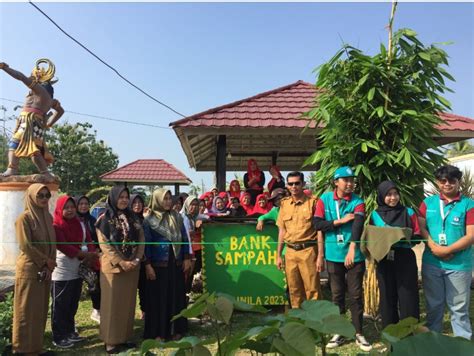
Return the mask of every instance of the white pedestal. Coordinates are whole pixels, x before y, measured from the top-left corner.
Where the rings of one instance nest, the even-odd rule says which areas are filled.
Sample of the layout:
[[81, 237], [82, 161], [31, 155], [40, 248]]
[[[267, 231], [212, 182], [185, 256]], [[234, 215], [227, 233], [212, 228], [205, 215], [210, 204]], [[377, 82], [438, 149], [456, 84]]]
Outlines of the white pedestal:
[[[24, 199], [26, 191], [31, 184], [27, 182], [4, 182], [0, 184], [0, 265], [15, 265], [19, 250], [15, 234], [15, 222], [20, 214], [24, 211]], [[58, 195], [58, 184], [46, 184], [51, 191], [52, 197], [49, 202], [49, 209], [51, 213], [53, 213]]]

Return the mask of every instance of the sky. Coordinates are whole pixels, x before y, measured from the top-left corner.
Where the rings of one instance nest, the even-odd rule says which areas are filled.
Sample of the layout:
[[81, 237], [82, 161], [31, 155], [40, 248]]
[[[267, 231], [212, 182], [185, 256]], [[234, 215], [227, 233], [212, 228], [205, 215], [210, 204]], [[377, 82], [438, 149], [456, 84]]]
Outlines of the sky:
[[[344, 42], [375, 55], [381, 42], [387, 44], [387, 25], [391, 7], [390, 2], [380, 3], [40, 3], [36, 4], [66, 31], [115, 68], [128, 79], [161, 101], [187, 116], [301, 80], [315, 83], [314, 68], [330, 59]], [[143, 158], [162, 158], [176, 166], [198, 185], [203, 181], [207, 187], [213, 184], [213, 174], [191, 170], [175, 132], [166, 127], [181, 117], [156, 103], [127, 84], [113, 72], [62, 33], [29, 3], [0, 3], [0, 60], [9, 64], [13, 68], [29, 74], [37, 58], [49, 58], [55, 63], [58, 82], [55, 86], [55, 95], [66, 110], [162, 126], [163, 129], [114, 122], [67, 113], [61, 120], [71, 122], [86, 121], [92, 123], [98, 137], [106, 142], [119, 157], [120, 165]], [[449, 71], [457, 80], [449, 85], [456, 93], [446, 95], [456, 114], [474, 117], [474, 3], [399, 3], [394, 24], [395, 29], [408, 27], [416, 31], [424, 44], [451, 41], [455, 43], [444, 47], [450, 57]], [[22, 101], [27, 91], [24, 85], [0, 71], [0, 98]], [[0, 104], [8, 109], [6, 115], [13, 115], [15, 103], [0, 99]], [[233, 179], [233, 172], [227, 172], [227, 180]]]

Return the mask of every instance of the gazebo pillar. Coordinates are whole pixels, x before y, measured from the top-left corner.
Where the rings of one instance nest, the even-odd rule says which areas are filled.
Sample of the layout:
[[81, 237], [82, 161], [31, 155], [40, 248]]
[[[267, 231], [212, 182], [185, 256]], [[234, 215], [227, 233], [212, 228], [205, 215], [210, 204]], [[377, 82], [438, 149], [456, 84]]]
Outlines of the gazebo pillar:
[[174, 185], [174, 189], [175, 195], [179, 195], [180, 193], [180, 185], [176, 183]]
[[219, 135], [217, 139], [216, 151], [216, 182], [219, 192], [225, 191], [226, 185], [226, 135]]

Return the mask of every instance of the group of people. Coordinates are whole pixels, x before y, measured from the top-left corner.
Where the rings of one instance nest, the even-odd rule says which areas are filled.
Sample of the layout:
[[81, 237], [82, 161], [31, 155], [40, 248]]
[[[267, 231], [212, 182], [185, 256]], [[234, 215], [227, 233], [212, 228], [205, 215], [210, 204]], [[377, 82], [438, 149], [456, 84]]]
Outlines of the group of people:
[[[232, 209], [232, 199], [237, 199], [242, 207], [252, 196], [240, 191], [238, 181], [233, 181], [228, 192], [212, 192], [200, 197], [183, 195], [174, 198], [169, 191], [160, 187], [153, 192], [147, 208], [141, 195], [131, 195], [126, 186], [114, 186], [108, 195], [105, 210], [96, 221], [89, 213], [89, 200], [86, 196], [72, 197], [66, 195], [59, 197], [52, 217], [47, 210], [51, 193], [46, 185], [36, 184], [30, 185], [25, 198], [25, 210], [16, 221], [16, 232], [20, 248], [15, 285], [12, 351], [23, 354], [41, 354], [49, 301], [51, 295], [51, 321], [54, 345], [67, 349], [83, 339], [77, 332], [74, 319], [77, 311], [83, 279], [87, 281], [93, 305], [92, 318], [100, 323], [100, 335], [107, 353], [117, 353], [136, 346], [132, 341], [137, 289], [143, 318], [145, 339], [172, 340], [181, 338], [187, 332], [187, 320], [182, 318], [172, 321], [172, 317], [186, 307], [193, 275], [201, 270], [201, 225], [203, 221], [230, 215], [223, 209]], [[305, 299], [322, 299], [319, 274], [327, 267], [332, 300], [343, 314], [346, 310], [345, 298], [348, 293], [348, 306], [356, 333], [356, 342], [362, 350], [369, 351], [372, 347], [363, 334], [363, 278], [366, 266], [360, 243], [366, 219], [371, 225], [387, 229], [378, 238], [390, 235], [396, 229], [410, 228], [408, 237], [393, 242], [384, 258], [376, 264], [380, 293], [380, 313], [384, 327], [410, 316], [420, 319], [417, 263], [412, 247], [420, 240], [425, 240], [422, 274], [427, 314], [427, 327], [441, 333], [445, 304], [449, 309], [454, 335], [470, 339], [472, 334], [469, 316], [471, 270], [471, 247], [474, 241], [474, 201], [459, 193], [462, 173], [454, 166], [442, 166], [434, 173], [441, 194], [427, 197], [416, 212], [413, 208], [403, 206], [397, 184], [389, 181], [381, 182], [377, 189], [377, 208], [367, 220], [364, 200], [354, 192], [356, 176], [350, 167], [339, 167], [333, 176], [334, 190], [323, 194], [319, 199], [305, 193], [303, 172], [289, 172], [284, 189], [278, 184], [267, 197], [262, 191], [255, 194], [256, 206], [248, 216], [258, 217], [256, 229], [262, 231], [265, 221], [274, 221], [279, 229], [276, 267], [285, 271], [291, 307], [298, 308]], [[345, 342], [344, 337], [335, 334], [327, 345], [328, 349], [338, 347]], [[257, 190], [253, 184], [260, 175], [255, 173], [247, 175], [248, 189]], [[249, 172], [255, 172], [256, 165], [249, 163]], [[259, 205], [262, 194], [266, 204]], [[281, 174], [276, 184], [284, 181]]]
[[[438, 168], [435, 173], [439, 194], [427, 197], [419, 208], [418, 216], [412, 207], [404, 206], [396, 182], [382, 181], [377, 188], [377, 207], [367, 220], [364, 200], [354, 192], [356, 176], [350, 167], [341, 167], [336, 170], [333, 178], [334, 190], [323, 194], [318, 200], [303, 193], [304, 177], [301, 172], [289, 172], [286, 185], [292, 196], [282, 199], [276, 220], [279, 232], [277, 267], [285, 270], [291, 306], [297, 309], [305, 299], [321, 299], [319, 272], [327, 268], [332, 299], [343, 315], [346, 310], [345, 298], [348, 293], [348, 305], [356, 332], [355, 341], [362, 351], [370, 351], [372, 347], [363, 334], [363, 278], [366, 267], [366, 257], [361, 251], [361, 238], [366, 220], [372, 225], [383, 229], [368, 233], [367, 238], [388, 239], [392, 242], [385, 255], [377, 264], [377, 272], [380, 294], [380, 313], [383, 327], [408, 317], [420, 318], [417, 262], [412, 247], [421, 240], [426, 241], [422, 262], [422, 281], [426, 305], [426, 324], [429, 329], [442, 333], [445, 305], [449, 311], [454, 335], [470, 340], [472, 335], [469, 312], [472, 265], [471, 255], [474, 242], [474, 201], [460, 193], [461, 171], [456, 167], [448, 165]], [[342, 335], [333, 335], [326, 348], [335, 348], [346, 342]], [[284, 245], [287, 249], [285, 259], [281, 258]], [[401, 229], [404, 234], [398, 234], [396, 229]]]

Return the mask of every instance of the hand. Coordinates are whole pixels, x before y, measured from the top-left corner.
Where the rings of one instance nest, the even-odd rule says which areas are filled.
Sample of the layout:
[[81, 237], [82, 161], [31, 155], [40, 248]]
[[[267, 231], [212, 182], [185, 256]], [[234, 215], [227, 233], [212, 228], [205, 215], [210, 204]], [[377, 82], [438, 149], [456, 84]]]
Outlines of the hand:
[[195, 228], [198, 229], [202, 226], [202, 220], [197, 220], [195, 224]]
[[451, 250], [449, 246], [442, 246], [438, 244], [437, 244], [433, 241], [430, 245], [431, 252], [437, 257], [442, 259], [446, 259], [448, 256], [453, 255]]
[[278, 256], [276, 261], [276, 265], [279, 270], [282, 270], [284, 268], [283, 261], [281, 257], [282, 256]]
[[46, 267], [44, 267], [45, 276], [44, 281], [51, 281], [52, 277], [52, 271], [48, 270], [50, 269]]
[[143, 216], [146, 217], [149, 215], [150, 215], [151, 211], [148, 207], [145, 207], [143, 210]]
[[352, 247], [356, 245], [352, 245], [350, 246], [347, 254], [346, 255], [344, 263], [345, 267], [348, 269], [352, 268], [354, 265], [355, 251], [355, 247]]
[[317, 272], [323, 272], [324, 270], [324, 256], [322, 254], [318, 254], [318, 255], [316, 263], [316, 268]]
[[262, 221], [258, 221], [256, 226], [256, 230], [258, 231], [262, 231], [264, 226], [264, 222]]
[[61, 107], [61, 106], [60, 102], [56, 99], [54, 99], [51, 107], [55, 110], [58, 111], [59, 107]]
[[46, 266], [49, 271], [52, 272], [57, 265], [55, 260], [51, 259], [48, 259], [46, 263]]
[[7, 68], [9, 67], [8, 64], [7, 64], [4, 62], [0, 62], [0, 69], [2, 69], [2, 70]]
[[186, 276], [190, 276], [192, 272], [192, 264], [190, 259], [184, 259], [182, 268], [185, 275]]
[[137, 265], [132, 261], [121, 261], [119, 264], [125, 273], [126, 272], [133, 270]]
[[348, 213], [350, 214], [346, 214], [341, 220], [340, 218], [341, 224], [341, 225], [349, 222], [353, 220], [354, 220], [355, 216], [353, 213]]
[[156, 280], [156, 274], [153, 268], [150, 264], [147, 264], [145, 268], [145, 271], [147, 280]]

